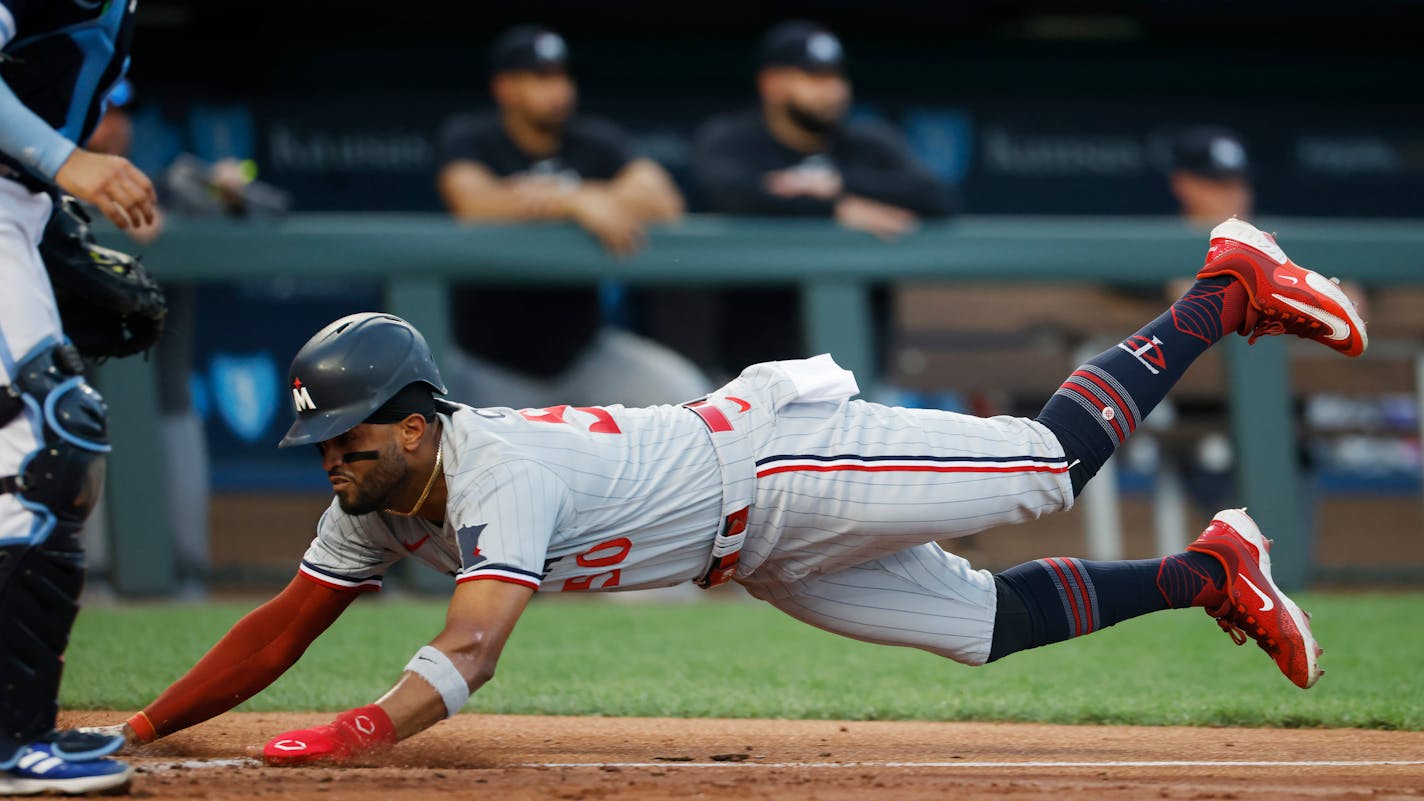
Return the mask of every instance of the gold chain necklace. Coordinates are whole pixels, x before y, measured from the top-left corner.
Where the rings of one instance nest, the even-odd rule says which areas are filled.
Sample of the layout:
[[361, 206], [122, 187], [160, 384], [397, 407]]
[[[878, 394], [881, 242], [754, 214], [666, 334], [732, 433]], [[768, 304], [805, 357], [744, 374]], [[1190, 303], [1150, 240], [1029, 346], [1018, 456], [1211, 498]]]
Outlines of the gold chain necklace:
[[436, 478], [441, 472], [443, 452], [443, 441], [437, 445], [437, 453], [433, 470], [421, 494], [411, 509], [406, 512], [401, 512], [388, 508], [384, 511], [400, 516], [407, 517], [416, 516], [425, 502], [434, 485]]

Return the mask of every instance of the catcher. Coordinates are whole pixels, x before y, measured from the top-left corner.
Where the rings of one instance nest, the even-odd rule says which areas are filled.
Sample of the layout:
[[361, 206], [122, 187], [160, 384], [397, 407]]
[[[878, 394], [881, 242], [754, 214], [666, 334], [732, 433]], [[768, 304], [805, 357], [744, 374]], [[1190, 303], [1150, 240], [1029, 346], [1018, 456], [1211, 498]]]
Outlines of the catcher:
[[453, 578], [445, 628], [410, 659], [395, 686], [377, 702], [339, 715], [329, 724], [279, 735], [267, 744], [264, 757], [275, 765], [347, 758], [409, 737], [460, 711], [470, 694], [492, 678], [502, 648], [534, 592], [631, 590], [693, 581], [705, 587], [735, 579], [753, 594], [805, 622], [854, 639], [920, 648], [972, 666], [1093, 632], [1126, 619], [1169, 608], [1203, 607], [1238, 644], [1252, 637], [1294, 684], [1307, 689], [1322, 675], [1308, 617], [1271, 579], [1269, 544], [1244, 510], [1224, 510], [1186, 551], [1162, 558], [1113, 562], [1049, 557], [991, 574], [940, 548], [938, 541], [1063, 510], [1198, 357], [1226, 334], [1298, 334], [1353, 357], [1366, 348], [1366, 329], [1347, 298], [1327, 278], [1293, 264], [1271, 237], [1236, 219], [1218, 226], [1197, 282], [1167, 312], [1072, 373], [1035, 419], [973, 417], [941, 411], [891, 408], [854, 399], [855, 379], [826, 357], [754, 365], [709, 397], [677, 407], [472, 408], [436, 399], [444, 385], [422, 336], [400, 318], [372, 313], [349, 316], [324, 327], [294, 356], [289, 377], [296, 419], [281, 446], [314, 445], [336, 495], [288, 588], [236, 624], [201, 661], [119, 729], [132, 742], [146, 742], [219, 715], [281, 676], [362, 591], [379, 589], [386, 569], [411, 555]]
[[80, 529], [101, 491], [107, 443], [105, 403], [84, 379], [82, 357], [124, 356], [150, 347], [160, 335], [165, 311], [162, 294], [135, 259], [95, 245], [81, 208], [71, 199], [55, 200], [61, 190], [91, 204], [122, 229], [152, 224], [156, 197], [149, 180], [123, 158], [91, 152], [76, 144], [88, 141], [111, 87], [121, 79], [127, 64], [135, 3], [40, 3], [0, 0], [0, 686], [6, 687], [0, 707], [0, 795], [109, 790], [129, 782], [130, 767], [105, 757], [123, 745], [120, 737], [55, 730], [62, 662], [86, 569]]

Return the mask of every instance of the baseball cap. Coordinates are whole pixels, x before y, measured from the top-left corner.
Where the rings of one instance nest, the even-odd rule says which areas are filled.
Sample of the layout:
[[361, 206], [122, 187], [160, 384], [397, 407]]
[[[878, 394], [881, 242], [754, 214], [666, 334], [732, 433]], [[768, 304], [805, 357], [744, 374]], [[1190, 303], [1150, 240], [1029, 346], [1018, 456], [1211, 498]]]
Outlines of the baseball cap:
[[1239, 138], [1227, 129], [1211, 127], [1196, 127], [1185, 131], [1174, 141], [1172, 149], [1172, 168], [1212, 179], [1242, 178], [1249, 176], [1250, 171], [1246, 151]]
[[781, 23], [772, 28], [763, 36], [760, 49], [760, 67], [794, 67], [817, 73], [840, 73], [844, 67], [843, 49], [839, 39], [828, 29], [816, 23], [802, 20], [794, 20]]
[[506, 30], [492, 44], [490, 54], [492, 72], [521, 71], [551, 72], [565, 70], [569, 59], [569, 50], [563, 37], [552, 29], [535, 25], [520, 25]]

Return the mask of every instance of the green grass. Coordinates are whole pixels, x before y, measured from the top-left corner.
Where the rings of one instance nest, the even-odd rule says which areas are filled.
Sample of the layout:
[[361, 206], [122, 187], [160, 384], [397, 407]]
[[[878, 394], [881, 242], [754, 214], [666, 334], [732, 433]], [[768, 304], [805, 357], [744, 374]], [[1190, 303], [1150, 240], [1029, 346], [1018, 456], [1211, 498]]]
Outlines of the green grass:
[[[638, 605], [539, 599], [526, 614], [505, 652], [496, 679], [473, 698], [466, 711], [574, 715], [969, 720], [1303, 727], [1424, 728], [1424, 595], [1306, 596], [1325, 654], [1326, 677], [1308, 693], [1293, 687], [1252, 643], [1237, 649], [1199, 609], [1141, 617], [1085, 639], [1022, 653], [985, 668], [969, 668], [923, 652], [858, 643], [808, 627], [763, 604]], [[178, 607], [153, 606], [85, 609], [78, 622], [67, 661], [62, 703], [67, 708], [139, 709], [194, 662], [247, 607], [219, 605]], [[431, 603], [365, 601], [354, 606], [287, 675], [242, 708], [250, 710], [338, 710], [367, 703], [388, 689], [411, 654], [440, 630], [444, 606]]]

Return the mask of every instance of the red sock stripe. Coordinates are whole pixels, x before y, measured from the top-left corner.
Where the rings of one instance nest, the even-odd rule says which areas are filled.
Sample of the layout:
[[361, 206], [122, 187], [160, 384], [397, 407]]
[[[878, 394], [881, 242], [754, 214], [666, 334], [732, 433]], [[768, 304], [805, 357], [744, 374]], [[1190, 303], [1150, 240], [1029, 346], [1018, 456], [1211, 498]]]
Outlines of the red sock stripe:
[[1086, 582], [1081, 574], [1075, 561], [1071, 559], [1060, 559], [1073, 574], [1076, 581], [1076, 587], [1083, 605], [1085, 622], [1085, 633], [1091, 633], [1095, 630], [1093, 624], [1095, 617]]
[[1116, 406], [1120, 417], [1126, 421], [1129, 433], [1135, 430], [1136, 422], [1129, 410], [1129, 405], [1123, 399], [1106, 381], [1091, 373], [1079, 370], [1072, 375], [1087, 379], [1107, 393]]
[[1083, 626], [1079, 616], [1078, 604], [1074, 593], [1068, 582], [1066, 575], [1053, 559], [1041, 560], [1051, 567], [1058, 576], [1068, 598], [1074, 623], [1074, 636], [1081, 636], [1083, 632]]
[[[1064, 389], [1068, 389], [1077, 393], [1091, 402], [1096, 407], [1100, 410], [1107, 408], [1092, 392], [1081, 386], [1074, 383], [1070, 382], [1062, 385]], [[1117, 416], [1115, 412], [1114, 419], [1107, 421], [1112, 427], [1116, 433], [1117, 440], [1119, 445], [1125, 441], [1126, 435], [1121, 426], [1116, 419]]]

